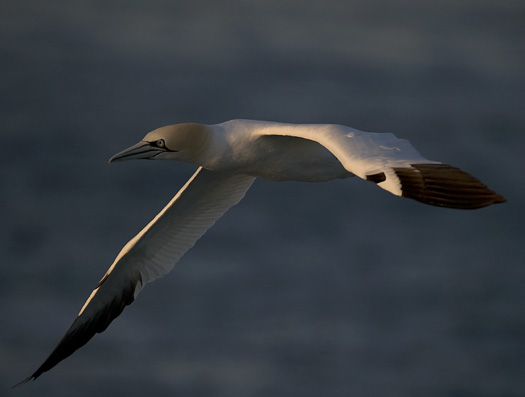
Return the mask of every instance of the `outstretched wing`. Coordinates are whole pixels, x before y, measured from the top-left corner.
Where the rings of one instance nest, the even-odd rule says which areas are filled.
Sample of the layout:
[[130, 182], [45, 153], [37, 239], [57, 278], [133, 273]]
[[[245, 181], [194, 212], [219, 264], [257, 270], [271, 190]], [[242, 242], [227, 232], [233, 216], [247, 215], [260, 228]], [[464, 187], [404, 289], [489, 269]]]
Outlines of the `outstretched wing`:
[[299, 125], [276, 123], [266, 123], [257, 131], [262, 136], [289, 136], [312, 140], [324, 146], [339, 160], [346, 170], [364, 179], [375, 183], [380, 187], [396, 195], [411, 198], [427, 204], [450, 208], [473, 209], [484, 207], [496, 203], [506, 202], [504, 198], [490, 189], [476, 178], [458, 168], [424, 158], [411, 144], [408, 140], [397, 138], [393, 133], [375, 133], [365, 132], [339, 125]]
[[218, 173], [206, 170], [201, 167], [195, 173], [164, 209], [136, 236], [127, 243], [89, 297], [71, 326], [57, 346], [43, 364], [29, 377], [19, 384], [36, 378], [53, 367], [89, 341], [97, 333], [103, 332], [108, 326], [136, 297], [145, 284], [168, 273], [187, 250], [230, 208], [241, 200], [256, 178], [244, 175], [235, 175]]

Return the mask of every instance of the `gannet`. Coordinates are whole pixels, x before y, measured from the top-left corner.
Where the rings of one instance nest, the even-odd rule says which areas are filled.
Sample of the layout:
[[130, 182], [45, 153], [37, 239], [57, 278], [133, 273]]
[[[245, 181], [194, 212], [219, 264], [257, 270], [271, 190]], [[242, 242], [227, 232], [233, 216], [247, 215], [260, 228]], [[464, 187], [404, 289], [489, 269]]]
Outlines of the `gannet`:
[[133, 302], [145, 284], [168, 273], [188, 249], [230, 208], [241, 200], [257, 177], [275, 181], [300, 181], [317, 182], [356, 176], [371, 182], [395, 195], [409, 198], [435, 206], [464, 209], [475, 209], [506, 201], [503, 197], [488, 188], [477, 179], [455, 167], [423, 158], [407, 140], [397, 138], [393, 133], [370, 133], [340, 125], [292, 124], [247, 120], [232, 120], [220, 124], [212, 125], [189, 123], [170, 125], [151, 131], [137, 144], [111, 157], [110, 163], [134, 159], [173, 160], [194, 164], [199, 168], [160, 213], [143, 229], [125, 245], [82, 307], [73, 323], [50, 355], [38, 369], [20, 384], [37, 378], [85, 344], [97, 333], [103, 332], [125, 307]]

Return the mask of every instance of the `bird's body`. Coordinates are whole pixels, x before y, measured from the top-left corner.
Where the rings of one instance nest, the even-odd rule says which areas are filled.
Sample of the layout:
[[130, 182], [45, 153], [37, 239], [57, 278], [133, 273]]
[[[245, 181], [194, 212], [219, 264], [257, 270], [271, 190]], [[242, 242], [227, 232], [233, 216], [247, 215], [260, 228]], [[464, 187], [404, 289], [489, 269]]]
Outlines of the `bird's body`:
[[[188, 149], [192, 155], [178, 153], [177, 160], [191, 163], [215, 172], [239, 173], [276, 181], [306, 181], [317, 182], [352, 176], [341, 164], [330, 151], [320, 144], [312, 140], [299, 138], [292, 134], [305, 134], [312, 130], [319, 129], [319, 125], [296, 125], [267, 122], [258, 122], [246, 120], [234, 120], [216, 125], [206, 125], [191, 123], [172, 126], [175, 130], [186, 127], [195, 140], [195, 146]], [[165, 132], [161, 129], [150, 132], [145, 139], [154, 141], [162, 138], [158, 138]], [[276, 135], [271, 133], [277, 129], [286, 134]], [[340, 126], [326, 125], [327, 129]]]
[[426, 159], [419, 154], [411, 144], [390, 134], [364, 132], [340, 125], [291, 124], [246, 120], [232, 120], [221, 124], [207, 125], [193, 123], [179, 124], [163, 127], [148, 133], [141, 142], [112, 157], [110, 162], [131, 159], [154, 159], [175, 160], [194, 164], [200, 167], [164, 209], [138, 234], [126, 244], [83, 306], [75, 320], [55, 349], [37, 371], [21, 383], [35, 379], [89, 341], [95, 333], [103, 331], [136, 297], [145, 284], [168, 273], [187, 250], [231, 207], [240, 201], [257, 177], [277, 181], [300, 181], [317, 182], [356, 176], [369, 181], [396, 195], [412, 198], [427, 204], [453, 208], [474, 209], [506, 201], [502, 197], [468, 174], [454, 167]]

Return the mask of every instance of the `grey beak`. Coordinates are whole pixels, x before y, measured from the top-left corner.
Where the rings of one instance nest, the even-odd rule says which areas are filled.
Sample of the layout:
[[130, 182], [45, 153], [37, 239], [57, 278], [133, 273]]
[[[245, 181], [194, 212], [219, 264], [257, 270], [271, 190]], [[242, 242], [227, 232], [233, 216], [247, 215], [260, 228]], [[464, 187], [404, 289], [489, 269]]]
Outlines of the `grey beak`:
[[148, 142], [142, 141], [116, 154], [109, 159], [109, 163], [129, 160], [134, 159], [150, 159], [154, 157], [160, 153], [165, 151], [164, 149], [159, 147], [153, 146]]

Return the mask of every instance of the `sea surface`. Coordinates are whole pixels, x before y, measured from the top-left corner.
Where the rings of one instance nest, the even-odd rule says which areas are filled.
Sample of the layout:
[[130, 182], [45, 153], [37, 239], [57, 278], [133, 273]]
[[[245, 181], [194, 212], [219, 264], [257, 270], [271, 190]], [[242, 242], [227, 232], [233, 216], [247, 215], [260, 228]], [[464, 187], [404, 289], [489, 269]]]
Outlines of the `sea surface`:
[[[125, 1], [4, 0], [0, 4], [0, 322], [0, 396], [259, 396], [457, 396], [525, 396], [525, 1], [405, 0], [241, 1], [237, 0]], [[391, 132], [412, 142], [424, 156], [465, 169], [508, 199], [507, 203], [474, 211], [442, 209], [395, 197], [357, 178], [317, 184], [257, 181], [241, 203], [229, 211], [165, 277], [147, 286], [109, 329], [37, 380], [12, 391], [10, 387], [32, 373], [51, 352], [123, 245], [165, 205], [195, 170], [180, 163], [135, 161], [107, 165], [109, 157], [140, 140], [149, 131], [163, 125], [189, 121], [218, 124], [234, 117], [300, 123], [339, 123], [366, 131]]]

